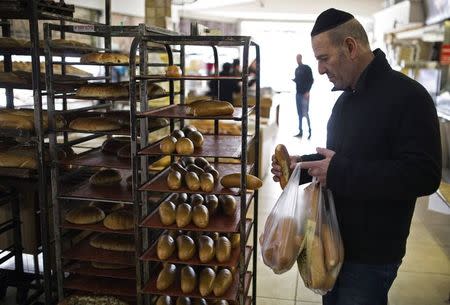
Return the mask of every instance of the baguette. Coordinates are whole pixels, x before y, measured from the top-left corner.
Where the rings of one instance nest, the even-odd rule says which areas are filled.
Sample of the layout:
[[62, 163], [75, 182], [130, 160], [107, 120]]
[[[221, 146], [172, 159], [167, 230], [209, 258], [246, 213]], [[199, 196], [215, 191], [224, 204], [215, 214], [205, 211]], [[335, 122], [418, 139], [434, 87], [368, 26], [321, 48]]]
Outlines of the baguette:
[[100, 131], [111, 131], [120, 129], [121, 125], [118, 123], [106, 118], [96, 117], [82, 117], [74, 119], [70, 122], [69, 127], [70, 128], [77, 131], [88, 131], [86, 132], [93, 131], [91, 132]]
[[[223, 176], [220, 181], [221, 185], [225, 188], [240, 188], [241, 186], [241, 174], [239, 173], [233, 173], [235, 174], [231, 174]], [[261, 181], [258, 177], [248, 174], [247, 173], [246, 178], [247, 189], [254, 190], [259, 189], [262, 185], [262, 179]]]
[[195, 116], [213, 116], [228, 115], [232, 115], [234, 111], [234, 106], [230, 103], [225, 101], [209, 100], [203, 101], [197, 101], [189, 104], [187, 110], [188, 114]]
[[325, 261], [325, 264], [328, 271], [332, 270], [340, 261], [339, 256], [339, 246], [336, 239], [328, 224], [323, 223], [321, 229], [321, 234], [323, 245]]
[[283, 144], [278, 144], [275, 149], [275, 157], [277, 161], [281, 168], [280, 184], [282, 189], [284, 189], [288, 182], [291, 174], [292, 172], [290, 166], [291, 166], [291, 162], [289, 154], [286, 148]]
[[322, 241], [318, 235], [314, 235], [313, 239], [311, 242], [311, 248], [306, 250], [310, 252], [308, 256], [309, 262], [309, 268], [311, 279], [311, 286], [308, 288], [317, 289], [323, 289], [326, 278], [326, 270], [324, 262], [324, 253]]
[[80, 63], [93, 63], [106, 64], [110, 63], [115, 64], [128, 64], [129, 62], [129, 58], [128, 56], [124, 54], [112, 53], [90, 53], [83, 55], [80, 59]]

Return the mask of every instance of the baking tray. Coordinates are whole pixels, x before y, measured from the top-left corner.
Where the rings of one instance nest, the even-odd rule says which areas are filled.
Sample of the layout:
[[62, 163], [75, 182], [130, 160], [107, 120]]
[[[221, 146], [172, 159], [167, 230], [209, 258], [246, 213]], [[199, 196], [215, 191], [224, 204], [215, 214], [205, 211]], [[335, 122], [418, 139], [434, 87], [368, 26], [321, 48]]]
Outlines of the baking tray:
[[[191, 293], [187, 294], [182, 292], [180, 286], [180, 278], [181, 277], [177, 276], [175, 282], [172, 286], [167, 289], [161, 291], [156, 288], [156, 280], [158, 275], [158, 271], [150, 276], [149, 282], [145, 284], [141, 291], [142, 293], [146, 294], [161, 295], [176, 296], [180, 296], [196, 298], [203, 298], [207, 300], [213, 299], [218, 300], [223, 299], [231, 301], [236, 301], [238, 297], [239, 289], [239, 280], [240, 276], [237, 274], [234, 276], [232, 285], [223, 296], [217, 297], [216, 298], [212, 292], [209, 296], [203, 297], [199, 294], [198, 288]], [[244, 282], [245, 291], [245, 295], [247, 295], [250, 285], [252, 278], [252, 272], [246, 272]]]
[[64, 128], [56, 130], [56, 132], [67, 132], [74, 133], [91, 134], [110, 135], [120, 135], [129, 136], [130, 134], [130, 129], [128, 128], [123, 128], [115, 130], [107, 131], [84, 131], [76, 130], [69, 128]]
[[86, 170], [78, 172], [70, 177], [65, 182], [61, 181], [61, 190], [58, 197], [61, 199], [90, 200], [105, 201], [118, 202], [133, 203], [133, 199], [131, 189], [127, 186], [126, 179], [131, 174], [131, 170], [118, 169], [122, 176], [122, 182], [118, 185], [99, 187], [92, 186], [89, 182], [89, 177], [96, 171], [90, 171]]
[[[170, 105], [147, 111], [138, 113], [137, 114], [138, 117], [147, 117], [172, 118], [199, 119], [212, 119], [231, 120], [235, 120], [237, 121], [242, 120], [242, 107], [234, 107], [234, 113], [230, 115], [208, 116], [194, 116], [187, 113], [188, 106], [184, 105], [174, 104], [176, 105]], [[253, 105], [252, 107], [248, 107], [248, 116], [253, 111], [254, 107]]]
[[[219, 263], [215, 258], [211, 261], [207, 263], [202, 263], [199, 259], [197, 255], [192, 259], [185, 261], [179, 260], [176, 253], [169, 258], [163, 261], [175, 264], [180, 264], [194, 266], [208, 266], [231, 267], [237, 267], [239, 263], [240, 255], [240, 250], [238, 246], [238, 248], [232, 249], [231, 256], [229, 261], [223, 263]], [[162, 261], [157, 257], [156, 250], [156, 243], [140, 257], [141, 260], [146, 261], [158, 261], [156, 262]], [[246, 245], [245, 254], [245, 259], [246, 265], [250, 260], [252, 253], [252, 247]]]
[[[194, 231], [226, 232], [239, 232], [240, 214], [240, 197], [236, 197], [237, 208], [234, 216], [227, 216], [220, 212], [217, 213], [211, 217], [208, 226], [205, 228], [200, 228], [196, 226], [192, 223], [183, 228], [178, 228], [176, 224], [168, 226], [162, 224], [160, 220], [159, 213], [157, 208], [141, 222], [140, 226], [148, 228], [164, 229]], [[249, 193], [247, 196], [247, 210], [253, 197], [253, 193]]]
[[72, 274], [64, 280], [63, 288], [68, 289], [80, 291], [84, 291], [91, 292], [97, 294], [113, 295], [122, 296], [128, 296], [132, 297], [137, 295], [136, 286], [136, 281], [134, 280], [114, 279]]
[[[69, 48], [52, 48], [52, 55], [57, 56], [76, 57], [88, 53], [97, 52], [102, 49], [91, 47], [93, 48], [83, 48], [74, 46]], [[31, 55], [31, 47], [0, 47], [0, 55]], [[39, 56], [45, 56], [44, 48], [39, 48]], [[10, 18], [9, 16], [5, 18]], [[28, 17], [25, 18], [28, 19]]]
[[60, 161], [58, 162], [63, 165], [84, 166], [99, 167], [103, 167], [121, 169], [131, 169], [131, 159], [119, 158], [116, 155], [112, 154], [103, 153], [100, 147], [88, 151]]
[[84, 224], [86, 225], [73, 224], [65, 220], [63, 220], [61, 224], [62, 229], [63, 228], [69, 229], [86, 230], [96, 232], [110, 233], [123, 234], [132, 235], [134, 234], [134, 230], [113, 230], [109, 229], [104, 226], [102, 221], [98, 223], [94, 224]]
[[[140, 187], [139, 190], [144, 191], [169, 192], [176, 193], [187, 193], [210, 194], [214, 194], [218, 195], [222, 194], [235, 195], [240, 195], [239, 189], [233, 188], [231, 189], [222, 187], [220, 183], [220, 179], [224, 176], [228, 174], [237, 173], [241, 173], [241, 164], [219, 163], [211, 163], [219, 173], [219, 179], [215, 182], [215, 186], [213, 191], [208, 193], [202, 192], [201, 190], [195, 191], [190, 190], [184, 185], [177, 190], [173, 190], [169, 189], [166, 182], [170, 167], [169, 167], [163, 171], [155, 177]], [[248, 165], [247, 170], [249, 173], [253, 169], [253, 165]]]
[[121, 279], [136, 280], [136, 272], [135, 267], [128, 267], [125, 269], [102, 269], [94, 268], [90, 263], [82, 262], [73, 262], [63, 267], [64, 272], [68, 272], [70, 273], [89, 276], [102, 277]]
[[[242, 140], [242, 136], [224, 135], [203, 135], [204, 141], [202, 147], [198, 148], [195, 148], [193, 154], [189, 156], [196, 157], [202, 156], [205, 157], [214, 157], [237, 158], [241, 157]], [[160, 141], [152, 144], [138, 152], [139, 155], [167, 155], [162, 153], [159, 147]], [[247, 136], [247, 143], [251, 143], [253, 136]], [[173, 153], [171, 154], [179, 156], [183, 154]]]
[[101, 249], [95, 248], [89, 245], [89, 242], [93, 235], [90, 235], [78, 243], [74, 245], [69, 249], [63, 252], [62, 258], [83, 261], [91, 262], [110, 263], [124, 265], [135, 266], [135, 255], [133, 252], [115, 251]]

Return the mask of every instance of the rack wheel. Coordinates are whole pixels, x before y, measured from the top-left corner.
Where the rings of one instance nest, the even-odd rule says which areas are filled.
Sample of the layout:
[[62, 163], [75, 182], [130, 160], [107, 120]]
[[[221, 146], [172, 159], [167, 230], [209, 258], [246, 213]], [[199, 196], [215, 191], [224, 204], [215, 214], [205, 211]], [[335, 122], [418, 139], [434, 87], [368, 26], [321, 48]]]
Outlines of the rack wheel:
[[17, 291], [16, 296], [16, 300], [17, 304], [24, 304], [27, 299], [28, 295], [28, 288], [18, 288]]

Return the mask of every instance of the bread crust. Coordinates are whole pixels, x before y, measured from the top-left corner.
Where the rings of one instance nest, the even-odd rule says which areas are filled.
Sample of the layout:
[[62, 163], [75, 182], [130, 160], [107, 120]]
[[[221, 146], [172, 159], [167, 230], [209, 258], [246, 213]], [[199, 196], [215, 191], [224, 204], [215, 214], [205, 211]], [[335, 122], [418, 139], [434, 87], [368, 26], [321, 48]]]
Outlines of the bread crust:
[[291, 174], [292, 172], [290, 166], [291, 168], [291, 162], [289, 154], [286, 148], [283, 144], [278, 144], [275, 149], [275, 157], [277, 161], [278, 165], [280, 165], [281, 169], [280, 184], [282, 189], [284, 189], [288, 182]]
[[70, 121], [69, 128], [80, 131], [90, 131], [94, 132], [99, 131], [111, 131], [121, 129], [121, 125], [118, 123], [111, 120], [107, 118], [97, 117], [80, 117]]
[[91, 53], [83, 55], [80, 59], [80, 63], [89, 63], [110, 64], [128, 64], [129, 62], [129, 56], [125, 54], [113, 53]]

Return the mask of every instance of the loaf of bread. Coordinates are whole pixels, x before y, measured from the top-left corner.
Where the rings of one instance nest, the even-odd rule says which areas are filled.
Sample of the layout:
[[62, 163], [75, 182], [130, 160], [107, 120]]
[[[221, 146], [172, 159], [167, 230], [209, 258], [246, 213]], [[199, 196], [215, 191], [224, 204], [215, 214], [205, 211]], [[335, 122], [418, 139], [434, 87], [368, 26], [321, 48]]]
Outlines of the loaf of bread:
[[88, 63], [109, 64], [128, 64], [129, 62], [129, 56], [124, 54], [114, 53], [88, 53], [90, 54], [83, 55], [80, 59], [80, 63]]
[[[66, 64], [65, 69], [66, 75], [76, 76], [83, 77], [89, 77], [93, 76], [92, 74], [80, 69]], [[13, 61], [12, 64], [12, 71], [22, 71], [30, 73], [32, 72], [32, 67], [31, 62]], [[53, 75], [61, 75], [62, 73], [61, 65], [55, 65], [53, 68]], [[44, 62], [40, 62], [40, 69], [41, 73], [45, 73], [46, 69]], [[0, 71], [4, 71], [4, 62], [3, 59], [0, 63]]]
[[111, 138], [104, 141], [102, 145], [102, 152], [108, 154], [112, 154], [116, 155], [119, 149], [127, 145], [129, 145], [130, 141], [130, 138], [126, 137], [114, 137], [116, 138]]
[[[34, 130], [34, 109], [0, 109], [0, 128], [10, 129]], [[56, 128], [63, 128], [66, 123], [62, 115], [55, 112]], [[44, 129], [48, 129], [48, 116], [47, 111], [44, 111], [42, 117], [42, 125]]]
[[34, 147], [25, 148], [18, 146], [14, 146], [5, 151], [0, 152], [0, 167], [12, 168], [37, 169], [37, 159], [36, 161], [37, 152]]
[[228, 115], [232, 115], [234, 111], [234, 106], [230, 103], [225, 101], [211, 100], [203, 100], [199, 101], [195, 101], [187, 106], [187, 113], [194, 116], [213, 116]]
[[123, 208], [125, 204], [121, 203], [102, 202], [96, 202], [92, 201], [94, 202], [90, 202], [89, 206], [93, 206], [98, 208], [105, 212], [105, 214], [108, 214], [112, 212]]
[[107, 215], [103, 222], [104, 226], [112, 230], [130, 230], [134, 228], [134, 217], [132, 213], [126, 210], [122, 209], [111, 213], [111, 214]]
[[130, 268], [130, 266], [124, 265], [107, 263], [97, 262], [91, 262], [92, 267], [96, 268], [97, 269], [116, 269], [114, 270], [122, 269], [126, 269]]
[[18, 74], [14, 72], [0, 72], [0, 82], [5, 83], [21, 85], [25, 85], [29, 83], [27, 79]]
[[98, 186], [108, 186], [120, 184], [120, 183], [122, 179], [120, 172], [114, 169], [102, 169], [90, 177], [89, 181], [91, 185]]
[[77, 131], [85, 131], [89, 132], [104, 131], [112, 131], [116, 130], [121, 129], [121, 125], [118, 123], [106, 118], [98, 117], [80, 117], [75, 119], [70, 122], [69, 127], [70, 128]]
[[52, 42], [55, 48], [69, 48], [73, 47], [80, 48], [92, 48], [92, 46], [88, 44], [84, 43], [75, 40], [57, 39], [53, 39]]
[[129, 304], [120, 300], [115, 297], [109, 296], [102, 296], [88, 295], [84, 296], [80, 295], [72, 295], [59, 302], [58, 305], [127, 305]]
[[105, 213], [100, 209], [96, 207], [92, 206], [84, 206], [82, 207], [78, 207], [71, 210], [65, 215], [65, 220], [71, 223], [83, 225], [84, 224], [93, 224], [97, 223], [101, 221], [105, 218]]
[[275, 157], [277, 161], [281, 168], [280, 184], [282, 189], [284, 189], [288, 182], [291, 174], [291, 162], [289, 154], [286, 148], [283, 144], [278, 144], [275, 149]]
[[123, 111], [117, 110], [119, 111], [112, 111], [106, 112], [101, 114], [101, 117], [107, 118], [113, 121], [118, 123], [122, 126], [125, 127], [129, 127], [130, 125], [130, 111]]
[[101, 249], [114, 251], [133, 252], [135, 251], [134, 239], [132, 236], [119, 234], [101, 233], [91, 238], [90, 243], [92, 247]]
[[21, 39], [18, 39], [10, 37], [0, 37], [0, 47], [3, 48], [17, 48], [24, 47], [24, 46], [26, 43], [26, 41]]
[[78, 97], [93, 98], [107, 99], [108, 98], [127, 98], [129, 94], [128, 93], [128, 85], [122, 84], [90, 84], [82, 86], [77, 90], [75, 95]]
[[171, 65], [166, 68], [166, 76], [171, 77], [180, 77], [182, 73], [180, 72], [182, 72], [179, 66], [173, 65]]
[[165, 94], [166, 92], [162, 87], [155, 83], [148, 83], [147, 88], [147, 93], [150, 98], [153, 97]]

